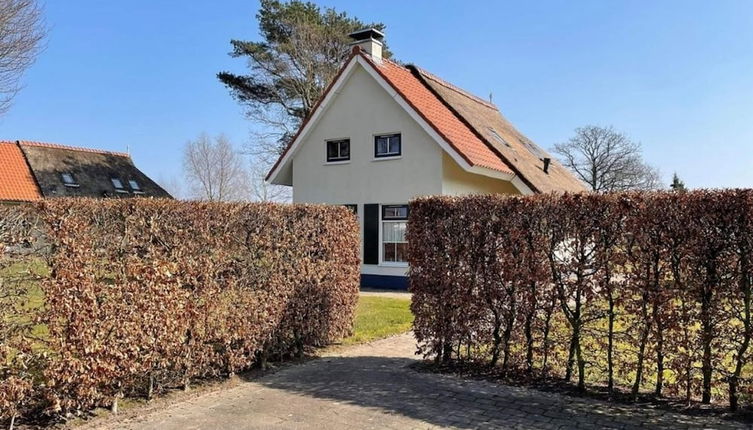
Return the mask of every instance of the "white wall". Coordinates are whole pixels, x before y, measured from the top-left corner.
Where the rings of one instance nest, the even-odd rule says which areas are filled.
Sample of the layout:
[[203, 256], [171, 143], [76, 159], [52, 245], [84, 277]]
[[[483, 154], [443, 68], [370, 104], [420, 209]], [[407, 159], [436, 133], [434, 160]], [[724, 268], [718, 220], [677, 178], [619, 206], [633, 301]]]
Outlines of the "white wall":
[[490, 194], [520, 194], [520, 191], [509, 181], [502, 180], [467, 172], [452, 159], [448, 154], [443, 153], [443, 175], [442, 194], [447, 195]]
[[[363, 203], [397, 204], [406, 203], [416, 196], [442, 194], [442, 149], [389, 95], [359, 64], [354, 70], [306, 139], [301, 144], [293, 159], [293, 202], [341, 204], [357, 204], [359, 217], [362, 223]], [[402, 156], [398, 159], [374, 159], [374, 134], [401, 133]], [[343, 164], [326, 164], [326, 140], [349, 137], [351, 150], [350, 161]], [[364, 265], [362, 273], [392, 275], [405, 275], [405, 267], [379, 267]]]

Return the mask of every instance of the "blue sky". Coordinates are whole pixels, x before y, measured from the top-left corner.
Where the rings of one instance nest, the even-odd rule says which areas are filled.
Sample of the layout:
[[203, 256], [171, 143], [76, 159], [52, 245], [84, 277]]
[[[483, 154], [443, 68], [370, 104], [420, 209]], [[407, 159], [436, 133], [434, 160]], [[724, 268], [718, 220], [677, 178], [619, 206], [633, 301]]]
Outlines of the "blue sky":
[[[587, 124], [612, 125], [643, 144], [646, 159], [661, 169], [667, 181], [674, 170], [692, 187], [753, 186], [753, 1], [664, 1], [414, 2], [385, 1], [322, 1], [367, 21], [376, 20], [386, 23], [387, 41], [398, 59], [418, 65], [481, 96], [493, 93], [494, 102], [521, 131], [545, 148], [568, 138], [575, 127]], [[48, 46], [24, 78], [25, 87], [8, 114], [0, 119], [0, 138], [38, 140], [116, 150], [130, 149], [137, 164], [154, 178], [180, 176], [182, 144], [202, 131], [227, 134], [239, 147], [248, 141], [252, 124], [214, 75], [221, 70], [243, 72], [245, 62], [228, 57], [230, 38], [257, 40], [256, 1], [227, 0], [223, 1], [133, 0], [124, 3], [89, 0], [46, 0], [46, 18], [50, 27]]]

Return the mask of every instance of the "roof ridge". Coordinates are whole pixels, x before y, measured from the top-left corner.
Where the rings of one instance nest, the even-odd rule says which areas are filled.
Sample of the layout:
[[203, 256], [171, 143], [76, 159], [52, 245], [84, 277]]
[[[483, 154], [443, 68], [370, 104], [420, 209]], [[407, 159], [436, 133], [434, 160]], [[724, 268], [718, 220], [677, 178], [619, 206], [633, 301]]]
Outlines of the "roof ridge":
[[[427, 83], [423, 78], [431, 78], [424, 74], [418, 67], [412, 66], [416, 73], [422, 77], [418, 80], [459, 120], [482, 142], [518, 177], [529, 187], [535, 191], [539, 191], [537, 187], [523, 174], [517, 166], [513, 163], [493, 144], [485, 137], [483, 133], [479, 130], [447, 100]], [[468, 93], [463, 90], [458, 91], [454, 85], [447, 86], [442, 83], [445, 81], [437, 81], [433, 79], [436, 82], [462, 95], [467, 97]], [[495, 112], [501, 115], [501, 112], [494, 106]], [[481, 104], [488, 106], [488, 104], [482, 101]], [[470, 98], [477, 101], [475, 96]]]
[[[121, 156], [123, 157], [130, 158], [130, 154], [123, 152], [104, 150], [97, 149], [63, 145], [54, 143], [22, 140], [18, 140], [17, 143], [22, 146], [27, 146], [42, 147], [56, 149], [60, 149], [100, 154], [107, 155]], [[6, 140], [1, 142], [7, 142]]]
[[[508, 162], [494, 153], [492, 149], [488, 147], [488, 143], [479, 138], [477, 131], [460, 115], [428, 85], [424, 81], [424, 76], [416, 65], [408, 65], [404, 66], [389, 60], [386, 61], [403, 70], [411, 76], [415, 78], [421, 87], [428, 91], [431, 96], [439, 102], [470, 134], [479, 139], [480, 143], [489, 149], [497, 160], [505, 167], [507, 172], [515, 174], [514, 170], [512, 170]], [[470, 164], [473, 164], [467, 156], [453, 144], [452, 139], [448, 138], [441, 130], [439, 130], [434, 122], [428, 118], [426, 118], [424, 113], [419, 108], [415, 107], [399, 88], [395, 87], [393, 83], [390, 83], [393, 87], [420, 116], [424, 118], [453, 148], [459, 154]], [[376, 66], [371, 59], [364, 57], [372, 66]], [[384, 74], [380, 71], [378, 67], [374, 69], [384, 77]], [[499, 168], [487, 167], [493, 170], [503, 171]], [[391, 80], [384, 78], [389, 82]]]
[[453, 84], [448, 81], [441, 78], [416, 65], [411, 65], [411, 67], [415, 68], [418, 72], [427, 78], [432, 80], [443, 86], [460, 94], [470, 99], [487, 107], [499, 111], [498, 107], [492, 103], [481, 98], [473, 94], [468, 91]]

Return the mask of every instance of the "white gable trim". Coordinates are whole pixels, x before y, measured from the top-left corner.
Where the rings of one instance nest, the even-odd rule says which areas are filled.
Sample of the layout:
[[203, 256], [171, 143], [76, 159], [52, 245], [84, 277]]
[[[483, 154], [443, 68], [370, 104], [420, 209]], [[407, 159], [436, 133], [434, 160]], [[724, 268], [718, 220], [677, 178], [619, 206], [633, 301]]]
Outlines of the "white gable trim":
[[524, 181], [522, 181], [520, 177], [516, 175], [511, 181], [512, 184], [524, 195], [531, 195], [535, 194], [533, 190], [527, 185], [526, 185]]
[[361, 57], [356, 55], [345, 67], [343, 71], [326, 94], [323, 100], [319, 104], [309, 120], [306, 123], [294, 141], [291, 146], [283, 156], [269, 176], [268, 183], [276, 183], [279, 175], [283, 168], [292, 158], [297, 151], [302, 141], [307, 137], [310, 132], [317, 124], [321, 116], [331, 101], [340, 91], [342, 87], [354, 70], [357, 62], [355, 59]]
[[340, 91], [342, 87], [354, 70], [356, 64], [360, 64], [379, 84], [433, 140], [437, 142], [441, 148], [451, 156], [455, 162], [468, 172], [512, 182], [514, 186], [524, 194], [533, 194], [532, 190], [521, 181], [515, 174], [505, 173], [490, 169], [471, 165], [441, 136], [406, 101], [374, 68], [369, 62], [360, 55], [356, 55], [345, 67], [339, 78], [334, 83], [311, 117], [270, 175], [268, 182], [275, 184], [284, 166], [291, 161], [301, 144], [316, 125], [331, 101]]
[[511, 182], [514, 187], [524, 195], [531, 195], [535, 194], [531, 188], [522, 181], [518, 175], [505, 173], [495, 170], [479, 166], [473, 166], [469, 169], [467, 169], [468, 172], [489, 177], [503, 180]]

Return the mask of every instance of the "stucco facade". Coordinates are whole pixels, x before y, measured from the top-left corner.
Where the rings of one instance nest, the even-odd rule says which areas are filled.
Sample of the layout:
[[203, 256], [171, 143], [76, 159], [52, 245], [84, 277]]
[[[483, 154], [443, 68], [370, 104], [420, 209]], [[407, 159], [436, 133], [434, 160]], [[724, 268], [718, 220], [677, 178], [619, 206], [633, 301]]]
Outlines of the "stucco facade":
[[[364, 204], [392, 205], [406, 204], [415, 197], [440, 194], [455, 195], [475, 193], [518, 193], [510, 182], [467, 172], [452, 159], [436, 142], [361, 65], [357, 65], [342, 84], [336, 96], [322, 113], [316, 125], [301, 143], [292, 160], [293, 201], [297, 203], [316, 203], [356, 205], [362, 232], [364, 229]], [[397, 133], [401, 135], [402, 149], [400, 157], [391, 158], [374, 158], [374, 136], [386, 133]], [[385, 262], [380, 248], [379, 264], [362, 264], [363, 275], [392, 276], [406, 276], [407, 263]], [[350, 139], [350, 160], [342, 162], [326, 162], [326, 142], [334, 139]], [[380, 222], [379, 239], [381, 243], [383, 233]]]
[[[316, 126], [302, 143], [292, 160], [293, 178], [293, 202], [346, 204], [384, 202], [407, 202], [415, 196], [442, 193], [442, 150], [361, 66], [358, 64], [333, 101], [323, 113]], [[400, 133], [402, 137], [402, 153], [399, 158], [374, 158], [374, 136], [385, 133]], [[326, 140], [350, 138], [350, 160], [345, 162], [326, 163]]]
[[493, 104], [461, 89], [413, 65], [405, 65], [381, 57], [383, 33], [372, 28], [350, 34], [354, 41], [353, 52], [303, 123], [292, 141], [269, 172], [267, 178], [272, 184], [293, 186], [293, 202], [346, 205], [357, 213], [361, 227], [362, 287], [407, 287], [407, 241], [405, 235], [409, 213], [408, 203], [414, 198], [427, 195], [502, 194], [530, 194], [542, 192], [583, 191], [583, 185], [542, 149], [516, 130]]

